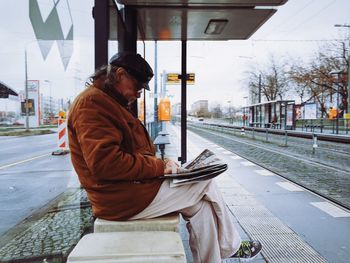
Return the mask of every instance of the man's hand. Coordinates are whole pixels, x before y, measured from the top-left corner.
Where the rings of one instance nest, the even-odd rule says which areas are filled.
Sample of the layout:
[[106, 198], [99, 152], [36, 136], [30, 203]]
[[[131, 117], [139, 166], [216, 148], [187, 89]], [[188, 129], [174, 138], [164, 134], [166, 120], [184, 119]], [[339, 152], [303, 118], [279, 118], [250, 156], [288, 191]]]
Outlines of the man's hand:
[[174, 161], [170, 159], [165, 159], [164, 161], [165, 165], [164, 174], [168, 174], [177, 173], [179, 169], [179, 164], [178, 164]]

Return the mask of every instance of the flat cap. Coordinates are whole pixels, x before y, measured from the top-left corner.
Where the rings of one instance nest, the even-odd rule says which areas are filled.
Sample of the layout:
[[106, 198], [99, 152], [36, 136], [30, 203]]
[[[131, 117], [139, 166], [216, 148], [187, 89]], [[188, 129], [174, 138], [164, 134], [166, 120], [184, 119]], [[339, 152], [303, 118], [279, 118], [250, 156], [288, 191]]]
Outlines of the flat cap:
[[150, 90], [148, 84], [154, 75], [152, 69], [145, 59], [143, 59], [140, 54], [136, 54], [131, 52], [120, 52], [114, 55], [113, 55], [109, 61], [109, 64], [125, 68], [132, 76], [140, 82], [141, 82], [143, 87], [148, 90]]

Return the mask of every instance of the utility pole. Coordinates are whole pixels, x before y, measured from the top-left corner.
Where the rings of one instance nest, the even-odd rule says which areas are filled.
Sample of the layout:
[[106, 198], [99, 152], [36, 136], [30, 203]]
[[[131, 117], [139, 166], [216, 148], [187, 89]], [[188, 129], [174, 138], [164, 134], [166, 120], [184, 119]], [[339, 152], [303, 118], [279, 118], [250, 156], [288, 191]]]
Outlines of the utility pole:
[[340, 80], [340, 76], [343, 72], [343, 70], [334, 70], [329, 73], [332, 75], [337, 75], [337, 103], [336, 101], [337, 105], [337, 109], [336, 122], [336, 134], [340, 133], [339, 132], [339, 90]]
[[261, 87], [262, 89], [261, 84], [261, 74], [259, 74], [259, 78], [258, 91], [258, 103], [261, 103]]
[[[347, 91], [347, 106], [346, 113], [349, 114], [350, 114], [350, 41], [349, 41], [348, 58], [348, 74]], [[333, 26], [338, 27], [345, 27], [350, 28], [350, 25], [346, 24], [340, 25], [342, 24], [336, 24]]]
[[28, 90], [28, 79], [27, 62], [27, 51], [25, 48], [25, 112], [26, 116], [25, 121], [25, 127], [26, 131], [29, 131], [29, 114], [28, 101], [29, 97]]
[[[258, 102], [260, 104], [261, 102], [261, 74], [259, 74], [259, 87]], [[260, 110], [259, 117], [259, 124], [261, 128], [262, 126], [262, 105], [259, 105], [259, 109]]]

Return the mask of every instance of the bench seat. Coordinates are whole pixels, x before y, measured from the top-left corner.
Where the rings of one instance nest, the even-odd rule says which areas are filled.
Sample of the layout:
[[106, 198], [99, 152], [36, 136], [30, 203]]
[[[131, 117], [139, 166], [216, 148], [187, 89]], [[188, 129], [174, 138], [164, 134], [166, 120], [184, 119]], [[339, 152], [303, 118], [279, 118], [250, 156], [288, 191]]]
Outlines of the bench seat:
[[178, 213], [174, 213], [166, 215], [160, 217], [149, 219], [144, 219], [125, 221], [111, 221], [97, 218], [94, 223], [94, 233], [106, 232], [133, 231], [169, 231], [178, 232], [179, 222], [180, 222]]
[[186, 259], [183, 245], [179, 233], [167, 231], [152, 231], [140, 232], [136, 231], [134, 232], [122, 232], [94, 233], [85, 235], [68, 256], [67, 263], [124, 263], [154, 263], [158, 262], [165, 263], [185, 263]]

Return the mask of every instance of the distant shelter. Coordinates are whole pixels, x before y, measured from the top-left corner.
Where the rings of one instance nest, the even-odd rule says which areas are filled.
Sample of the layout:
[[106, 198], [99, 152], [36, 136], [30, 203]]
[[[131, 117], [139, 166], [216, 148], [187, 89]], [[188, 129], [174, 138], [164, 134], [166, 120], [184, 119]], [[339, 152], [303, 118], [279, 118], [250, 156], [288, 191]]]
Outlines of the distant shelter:
[[295, 129], [295, 100], [274, 100], [276, 101], [271, 101], [254, 104], [246, 106], [242, 108], [243, 114], [243, 126], [250, 127], [268, 128], [285, 129]]

